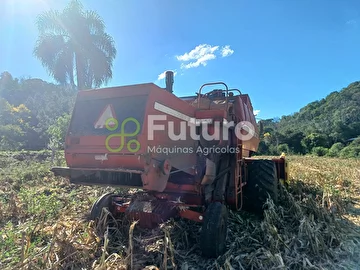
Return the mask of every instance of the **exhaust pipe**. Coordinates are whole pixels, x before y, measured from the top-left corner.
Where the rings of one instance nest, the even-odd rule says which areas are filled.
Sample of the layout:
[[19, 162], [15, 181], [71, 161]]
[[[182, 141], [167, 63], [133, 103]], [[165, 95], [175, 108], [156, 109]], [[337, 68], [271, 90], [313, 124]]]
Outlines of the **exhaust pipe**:
[[171, 92], [169, 93], [173, 93], [173, 89], [174, 77], [174, 72], [172, 71], [166, 71], [165, 75], [166, 85], [166, 91]]

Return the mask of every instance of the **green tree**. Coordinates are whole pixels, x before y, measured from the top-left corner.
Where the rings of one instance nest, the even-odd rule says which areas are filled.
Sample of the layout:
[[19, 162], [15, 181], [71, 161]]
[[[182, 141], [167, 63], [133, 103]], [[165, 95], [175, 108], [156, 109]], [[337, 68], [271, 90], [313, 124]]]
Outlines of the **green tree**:
[[328, 154], [329, 149], [324, 147], [319, 146], [317, 147], [312, 148], [312, 153], [317, 156], [324, 156]]
[[84, 11], [81, 3], [76, 0], [72, 0], [63, 11], [55, 11], [53, 10], [42, 13], [37, 20], [37, 27], [39, 31], [39, 36], [34, 51], [35, 56], [39, 59], [50, 74], [56, 81], [62, 84], [69, 84], [79, 90], [96, 87], [106, 84], [112, 77], [112, 66], [117, 52], [112, 37], [105, 32], [105, 24], [97, 13], [93, 11]]
[[340, 142], [333, 144], [329, 150], [328, 155], [331, 157], [337, 157], [339, 156], [341, 151], [344, 147], [344, 145]]
[[360, 146], [358, 145], [353, 145], [351, 144], [342, 149], [340, 153], [340, 157], [347, 158], [360, 158]]
[[26, 136], [31, 128], [29, 124], [31, 117], [31, 113], [27, 107], [23, 104], [16, 107], [11, 105], [4, 99], [0, 98], [0, 150], [18, 150], [28, 145], [28, 141]]
[[289, 146], [286, 144], [280, 144], [278, 147], [278, 151], [282, 153], [283, 151], [285, 154], [289, 154], [290, 152]]
[[65, 140], [66, 133], [70, 122], [71, 116], [68, 114], [64, 114], [56, 120], [56, 122], [48, 128], [47, 132], [50, 136], [50, 144], [51, 144], [56, 148], [62, 148], [63, 144], [64, 144]]
[[265, 155], [269, 153], [268, 145], [263, 141], [260, 141], [258, 149], [257, 154], [261, 155]]
[[327, 135], [316, 133], [312, 133], [303, 138], [301, 142], [302, 144], [308, 152], [311, 152], [314, 147], [325, 147], [325, 148], [329, 147], [329, 139]]
[[6, 72], [1, 73], [0, 76], [0, 97], [6, 99], [9, 103], [14, 104], [19, 97], [19, 93], [15, 90], [17, 90], [19, 86], [18, 82], [19, 83], [18, 79], [14, 79], [12, 75], [8, 72], [4, 71]]
[[40, 79], [33, 78], [23, 79], [14, 78], [7, 72], [0, 74], [0, 148], [4, 150], [13, 150], [17, 149], [34, 150], [45, 149], [52, 135], [47, 132], [49, 127], [55, 124], [58, 118], [65, 114], [71, 114], [76, 94], [70, 87], [63, 87], [46, 82]]
[[6, 125], [4, 126], [0, 125], [0, 150], [19, 150], [23, 148], [24, 144], [24, 133], [19, 125]]
[[291, 152], [298, 154], [302, 154], [306, 151], [301, 143], [301, 142], [304, 137], [304, 133], [300, 131], [296, 130], [297, 131], [287, 130], [284, 135], [285, 137], [282, 141], [289, 146]]

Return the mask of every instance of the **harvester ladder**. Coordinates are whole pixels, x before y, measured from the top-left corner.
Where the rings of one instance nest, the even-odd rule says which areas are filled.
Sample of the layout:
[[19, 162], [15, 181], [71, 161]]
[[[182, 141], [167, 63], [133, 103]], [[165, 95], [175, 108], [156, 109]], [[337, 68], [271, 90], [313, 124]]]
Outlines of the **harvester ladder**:
[[[236, 177], [237, 175], [236, 182], [236, 191], [237, 205], [240, 210], [242, 207], [242, 197], [243, 199], [242, 192], [242, 161], [242, 144], [239, 144], [238, 142], [237, 146], [236, 161]], [[239, 196], [238, 196], [240, 193], [240, 203], [238, 200]]]

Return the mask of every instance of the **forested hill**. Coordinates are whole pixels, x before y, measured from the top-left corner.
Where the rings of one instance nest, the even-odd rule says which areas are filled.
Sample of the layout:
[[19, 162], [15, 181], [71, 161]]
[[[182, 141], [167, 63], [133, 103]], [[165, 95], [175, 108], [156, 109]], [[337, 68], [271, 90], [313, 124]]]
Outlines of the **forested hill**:
[[76, 91], [70, 88], [48, 83], [40, 79], [30, 78], [14, 78], [9, 72], [4, 72], [0, 74], [0, 150], [41, 150], [47, 148], [60, 146], [63, 140], [73, 105]]
[[280, 120], [276, 121], [273, 119], [262, 120], [260, 126], [262, 131], [263, 141], [261, 144], [261, 150], [263, 153], [276, 154], [283, 151], [303, 154], [308, 153], [313, 153], [318, 155], [347, 156], [351, 156], [360, 157], [360, 138], [353, 140], [360, 136], [360, 82], [355, 82], [338, 92], [336, 91], [331, 93], [324, 99], [310, 103], [304, 107], [298, 112], [288, 116], [283, 116]]

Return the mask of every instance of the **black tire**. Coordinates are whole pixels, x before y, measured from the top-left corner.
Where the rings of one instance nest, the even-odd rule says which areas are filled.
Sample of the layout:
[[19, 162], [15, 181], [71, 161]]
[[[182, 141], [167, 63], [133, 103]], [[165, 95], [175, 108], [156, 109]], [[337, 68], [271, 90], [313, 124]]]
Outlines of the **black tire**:
[[206, 209], [200, 237], [200, 246], [202, 253], [204, 257], [212, 258], [216, 258], [224, 253], [226, 248], [227, 226], [228, 212], [226, 206], [218, 202], [214, 202], [209, 205]]
[[112, 199], [113, 193], [106, 193], [99, 197], [93, 204], [90, 211], [90, 220], [92, 220], [96, 221], [101, 216], [103, 208], [108, 208], [110, 211]]
[[247, 184], [243, 189], [244, 195], [243, 199], [244, 209], [258, 214], [262, 214], [264, 205], [269, 196], [273, 201], [276, 205], [278, 202], [278, 195], [279, 183], [276, 170], [275, 163], [271, 160], [255, 160], [247, 165], [248, 171], [248, 180]]

